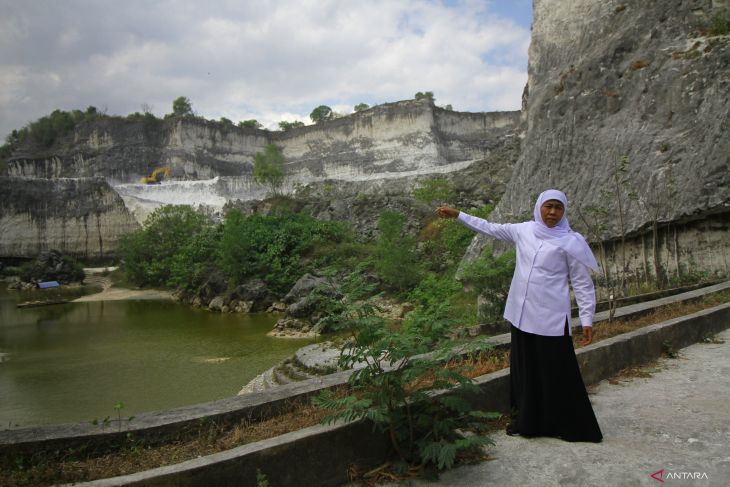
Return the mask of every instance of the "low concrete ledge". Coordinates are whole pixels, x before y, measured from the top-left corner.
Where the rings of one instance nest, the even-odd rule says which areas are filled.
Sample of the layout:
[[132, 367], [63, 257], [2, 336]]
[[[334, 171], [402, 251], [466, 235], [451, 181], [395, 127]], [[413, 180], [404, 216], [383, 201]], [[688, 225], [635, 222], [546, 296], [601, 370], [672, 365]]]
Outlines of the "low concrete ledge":
[[374, 432], [371, 425], [361, 422], [332, 426], [315, 426], [267, 440], [245, 445], [226, 451], [177, 464], [124, 476], [71, 485], [92, 487], [130, 486], [141, 487], [169, 487], [205, 486], [228, 487], [256, 486], [257, 469], [264, 474], [272, 486], [339, 486], [348, 481], [348, 467], [353, 464], [370, 466], [381, 464], [389, 450], [389, 440], [385, 435]]
[[586, 384], [596, 383], [626, 367], [637, 365], [660, 356], [667, 348], [678, 349], [703, 340], [705, 337], [713, 335], [730, 327], [730, 302], [685, 316], [672, 319], [604, 340], [579, 349], [576, 354]]
[[[363, 421], [330, 427], [317, 426], [183, 463], [126, 476], [100, 480], [76, 485], [89, 486], [152, 486], [255, 485], [255, 473], [257, 468], [267, 475], [273, 486], [315, 485], [325, 487], [342, 485], [348, 481], [347, 472], [348, 466], [354, 463], [366, 468], [381, 462], [386, 458], [389, 448], [387, 439]], [[589, 384], [605, 379], [625, 367], [642, 363], [659, 357], [666, 346], [681, 348], [730, 327], [730, 302], [686, 316], [670, 320], [611, 338], [580, 349], [576, 353], [585, 382]], [[506, 412], [509, 408], [509, 368], [479, 377], [475, 380], [483, 392], [475, 406], [482, 409]]]

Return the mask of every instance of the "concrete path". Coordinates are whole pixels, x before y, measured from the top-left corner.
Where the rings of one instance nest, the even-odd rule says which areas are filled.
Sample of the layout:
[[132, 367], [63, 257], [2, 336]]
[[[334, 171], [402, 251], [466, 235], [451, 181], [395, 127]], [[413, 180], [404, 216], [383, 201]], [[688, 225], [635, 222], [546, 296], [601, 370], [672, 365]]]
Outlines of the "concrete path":
[[724, 344], [701, 343], [682, 349], [677, 359], [661, 359], [652, 377], [621, 380], [616, 384], [603, 381], [591, 389], [591, 400], [605, 439], [601, 444], [570, 443], [548, 438], [528, 439], [508, 436], [502, 432], [492, 436], [497, 444], [487, 450], [494, 459], [477, 465], [461, 467], [443, 474], [438, 483], [419, 481], [412, 484], [419, 487], [532, 486], [730, 486], [730, 329], [717, 336]]

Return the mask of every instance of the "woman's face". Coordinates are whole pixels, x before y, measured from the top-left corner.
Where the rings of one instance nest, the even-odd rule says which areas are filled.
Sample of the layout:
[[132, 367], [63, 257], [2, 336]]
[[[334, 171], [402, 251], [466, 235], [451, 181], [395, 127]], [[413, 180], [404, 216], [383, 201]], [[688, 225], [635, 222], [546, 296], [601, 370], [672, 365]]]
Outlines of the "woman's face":
[[551, 228], [556, 226], [562, 219], [565, 211], [563, 204], [557, 200], [552, 199], [544, 202], [540, 209], [541, 217], [546, 226]]

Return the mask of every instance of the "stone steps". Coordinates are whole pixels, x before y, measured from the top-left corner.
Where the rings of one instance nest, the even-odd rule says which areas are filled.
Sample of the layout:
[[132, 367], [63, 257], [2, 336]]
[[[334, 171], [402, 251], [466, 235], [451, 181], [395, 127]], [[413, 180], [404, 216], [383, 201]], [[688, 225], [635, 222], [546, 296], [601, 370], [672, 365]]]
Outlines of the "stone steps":
[[332, 348], [331, 344], [326, 343], [322, 344], [315, 344], [300, 348], [292, 357], [286, 359], [277, 365], [269, 369], [255, 378], [243, 387], [239, 394], [264, 391], [282, 385], [313, 378], [331, 373], [337, 370], [336, 360], [339, 355], [339, 350]]

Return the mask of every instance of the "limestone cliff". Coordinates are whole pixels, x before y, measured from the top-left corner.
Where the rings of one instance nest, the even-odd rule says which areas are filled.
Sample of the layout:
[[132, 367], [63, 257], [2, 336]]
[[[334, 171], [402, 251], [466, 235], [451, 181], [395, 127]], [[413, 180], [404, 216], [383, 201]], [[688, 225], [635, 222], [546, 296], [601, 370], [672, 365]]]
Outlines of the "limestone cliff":
[[[730, 36], [711, 36], [706, 32], [714, 13], [725, 11], [730, 5], [726, 0], [629, 1], [625, 0], [535, 0], [529, 63], [528, 95], [526, 107], [527, 129], [523, 150], [498, 210], [505, 220], [531, 214], [535, 196], [547, 186], [564, 188], [575, 209], [592, 205], [612, 208], [617, 190], [625, 199], [625, 231], [629, 233], [646, 226], [652, 217], [646, 209], [657, 206], [660, 221], [677, 221], [730, 209], [730, 118]], [[607, 239], [621, 233], [615, 212], [601, 235]], [[615, 170], [624, 156], [628, 165], [625, 174]], [[613, 177], [617, 171], [623, 181], [617, 189]], [[574, 212], [573, 221], [580, 226]]]
[[150, 174], [153, 169], [162, 165], [172, 167], [172, 179], [206, 179], [218, 176], [229, 176], [249, 173], [254, 154], [268, 143], [268, 137], [265, 131], [227, 126], [219, 123], [193, 118], [130, 120], [114, 117], [101, 116], [79, 124], [72, 133], [60, 138], [49, 148], [37, 147], [30, 141], [14, 152], [7, 162], [8, 175], [42, 178], [75, 177], [104, 177], [116, 183], [137, 183], [141, 176]]
[[[141, 175], [149, 174], [156, 166], [170, 166], [172, 180], [198, 180], [219, 177], [240, 177], [250, 181], [255, 154], [271, 142], [280, 147], [286, 160], [286, 172], [291, 185], [331, 179], [373, 179], [458, 170], [486, 157], [511, 137], [519, 135], [519, 112], [469, 113], [447, 111], [436, 107], [427, 100], [409, 100], [378, 106], [328, 122], [281, 132], [236, 127], [190, 117], [161, 120], [133, 121], [105, 116], [80, 124], [74, 132], [58, 140], [52, 147], [45, 149], [28, 144], [16, 151], [7, 161], [9, 175], [44, 178], [103, 176], [117, 183], [136, 183]], [[249, 189], [246, 183], [237, 189], [243, 193]]]
[[[612, 271], [624, 266], [636, 278], [664, 272], [679, 277], [684, 270], [729, 275], [730, 247], [726, 214], [730, 209], [730, 35], [712, 35], [710, 28], [714, 15], [730, 16], [728, 0], [535, 0], [525, 105], [527, 125], [523, 148], [494, 218], [503, 221], [530, 219], [536, 194], [549, 187], [562, 188], [569, 197], [571, 224], [594, 241], [609, 241], [603, 260], [605, 269]], [[485, 240], [475, 239], [467, 258], [479, 252]], [[621, 235], [629, 236], [624, 246], [620, 244]], [[703, 228], [709, 233], [698, 239]]]
[[137, 228], [138, 224], [127, 210], [122, 200], [103, 178], [45, 179], [18, 177], [2, 177], [0, 181], [0, 257], [34, 257], [44, 250], [55, 249], [84, 258], [100, 258], [114, 253], [119, 237]]

